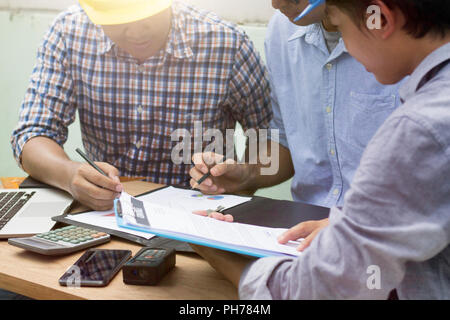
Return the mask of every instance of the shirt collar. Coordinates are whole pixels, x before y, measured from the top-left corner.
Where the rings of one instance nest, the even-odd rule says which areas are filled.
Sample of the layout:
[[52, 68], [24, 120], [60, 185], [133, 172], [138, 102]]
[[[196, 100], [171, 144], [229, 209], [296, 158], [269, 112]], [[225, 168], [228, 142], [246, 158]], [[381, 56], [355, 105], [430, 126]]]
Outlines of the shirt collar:
[[320, 31], [320, 27], [319, 24], [311, 24], [313, 25], [303, 26], [299, 26], [296, 32], [293, 33], [288, 39], [288, 41], [292, 41], [303, 37], [308, 38], [308, 42], [311, 42], [311, 40], [315, 40], [318, 35], [318, 31]]
[[[193, 52], [190, 46], [186, 33], [186, 20], [184, 14], [180, 10], [180, 9], [175, 1], [172, 6], [172, 26], [165, 49], [166, 53], [180, 59], [188, 59], [193, 57]], [[115, 45], [113, 41], [105, 34], [101, 26], [96, 25], [97, 39], [98, 39], [97, 54], [103, 55], [110, 51]]]
[[[298, 29], [293, 35], [288, 38], [288, 41], [293, 41], [300, 38], [304, 37], [306, 43], [313, 45], [319, 48], [324, 40], [324, 36], [321, 29], [320, 23], [316, 23], [306, 26], [302, 27], [301, 25]], [[335, 51], [333, 54], [334, 59], [337, 55], [338, 56], [344, 52], [349, 53], [341, 37]]]
[[190, 46], [190, 42], [186, 33], [187, 28], [186, 23], [187, 23], [186, 18], [179, 6], [177, 2], [173, 2], [172, 9], [173, 15], [172, 26], [167, 45], [166, 46], [166, 53], [172, 55], [176, 58], [181, 59], [188, 59], [193, 57], [193, 52]]
[[405, 84], [401, 87], [399, 91], [401, 97], [405, 102], [409, 98], [416, 93], [420, 85], [428, 74], [431, 71], [438, 66], [446, 61], [450, 60], [450, 43], [447, 43], [427, 56], [415, 70]]
[[114, 44], [110, 38], [106, 36], [101, 26], [95, 25], [95, 29], [97, 33], [97, 54], [101, 55], [105, 54], [111, 50], [114, 45]]

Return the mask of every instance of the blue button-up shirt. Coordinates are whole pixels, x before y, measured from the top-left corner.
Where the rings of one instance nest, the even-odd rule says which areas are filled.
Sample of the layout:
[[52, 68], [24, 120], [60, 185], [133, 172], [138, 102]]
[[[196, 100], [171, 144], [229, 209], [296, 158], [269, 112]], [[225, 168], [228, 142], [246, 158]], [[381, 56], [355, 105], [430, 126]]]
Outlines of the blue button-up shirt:
[[295, 169], [291, 190], [294, 200], [329, 207], [342, 204], [344, 194], [348, 190], [364, 149], [379, 127], [399, 105], [398, 85], [392, 86], [384, 86], [378, 83], [372, 74], [368, 73], [363, 66], [348, 54], [342, 39], [330, 55], [326, 45], [322, 30], [319, 24], [302, 27], [294, 25], [281, 13], [277, 12], [270, 22], [266, 42], [266, 54], [272, 87], [272, 99], [274, 115], [271, 127], [280, 130], [280, 144], [286, 147], [290, 150]]

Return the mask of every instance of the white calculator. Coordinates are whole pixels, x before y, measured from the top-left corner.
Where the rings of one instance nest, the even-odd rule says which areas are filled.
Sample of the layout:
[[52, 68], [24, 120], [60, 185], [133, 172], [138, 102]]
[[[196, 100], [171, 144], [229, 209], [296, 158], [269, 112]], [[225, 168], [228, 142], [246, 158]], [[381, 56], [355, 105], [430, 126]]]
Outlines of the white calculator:
[[71, 226], [61, 228], [57, 229], [30, 237], [22, 238], [12, 238], [7, 240], [9, 244], [31, 251], [45, 255], [62, 255], [74, 252], [87, 248], [105, 243], [110, 241], [110, 235], [103, 232], [81, 227]]

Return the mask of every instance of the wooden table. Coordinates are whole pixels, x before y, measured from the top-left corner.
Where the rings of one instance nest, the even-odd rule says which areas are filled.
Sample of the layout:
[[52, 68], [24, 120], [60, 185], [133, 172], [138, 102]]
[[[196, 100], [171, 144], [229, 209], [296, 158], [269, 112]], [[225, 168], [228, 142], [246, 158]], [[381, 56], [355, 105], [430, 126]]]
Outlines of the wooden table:
[[[69, 288], [60, 286], [57, 279], [82, 255], [84, 251], [60, 257], [49, 257], [26, 251], [8, 244], [4, 239], [0, 244], [1, 257], [0, 262], [0, 288], [4, 289], [37, 299], [95, 299], [99, 300], [120, 299], [159, 300], [231, 300], [238, 299], [237, 289], [205, 261], [196, 254], [184, 253], [177, 253], [176, 260], [176, 267], [156, 286], [135, 286], [123, 284], [122, 272], [118, 273], [108, 286], [103, 288]], [[134, 255], [142, 247], [134, 243], [114, 237], [109, 243], [96, 247], [104, 249], [127, 249], [132, 251]], [[138, 181], [124, 183], [125, 190], [133, 196], [162, 186], [154, 184]], [[82, 208], [76, 207], [77, 212]]]

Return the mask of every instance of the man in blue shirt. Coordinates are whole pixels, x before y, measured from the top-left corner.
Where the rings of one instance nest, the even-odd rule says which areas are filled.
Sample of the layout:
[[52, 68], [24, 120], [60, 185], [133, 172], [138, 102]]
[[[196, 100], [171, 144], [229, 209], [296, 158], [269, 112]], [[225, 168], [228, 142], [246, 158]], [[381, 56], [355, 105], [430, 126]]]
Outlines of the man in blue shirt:
[[[274, 115], [270, 128], [279, 129], [279, 169], [276, 175], [260, 175], [261, 164], [256, 165], [246, 164], [233, 165], [229, 162], [208, 167], [205, 163], [211, 163], [211, 158], [222, 159], [219, 156], [207, 153], [194, 156], [195, 167], [191, 171], [191, 185], [196, 185], [196, 181], [210, 169], [213, 176], [197, 187], [203, 192], [212, 194], [262, 188], [276, 185], [293, 177], [291, 190], [294, 200], [326, 207], [342, 206], [344, 194], [348, 190], [364, 149], [379, 127], [399, 105], [398, 85], [385, 86], [378, 83], [373, 75], [367, 72], [363, 66], [348, 54], [339, 32], [330, 22], [326, 14], [324, 4], [296, 24], [292, 20], [308, 5], [307, 1], [273, 0], [272, 4], [278, 10], [270, 21], [265, 46], [268, 66], [272, 89], [272, 104]], [[314, 230], [327, 224], [326, 221], [306, 223], [306, 237]], [[309, 237], [304, 243], [305, 248], [313, 237]]]

